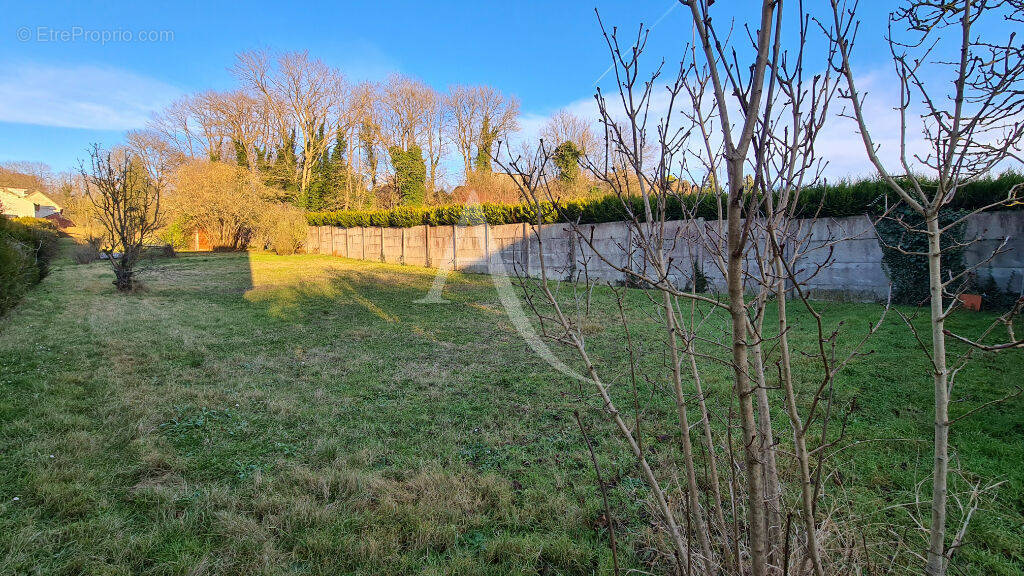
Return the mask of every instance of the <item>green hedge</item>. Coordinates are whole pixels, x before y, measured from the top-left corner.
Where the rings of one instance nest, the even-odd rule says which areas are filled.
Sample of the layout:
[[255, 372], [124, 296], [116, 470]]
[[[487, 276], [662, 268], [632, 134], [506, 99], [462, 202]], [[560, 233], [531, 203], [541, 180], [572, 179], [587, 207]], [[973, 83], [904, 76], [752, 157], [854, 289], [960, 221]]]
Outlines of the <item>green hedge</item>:
[[[308, 223], [315, 226], [366, 227], [411, 227], [421, 225], [491, 224], [496, 225], [538, 221], [532, 204], [483, 204], [478, 206], [462, 206], [458, 205], [423, 208], [402, 207], [391, 210], [361, 211], [312, 212], [307, 214]], [[884, 182], [876, 180], [863, 180], [806, 188], [801, 191], [797, 208], [797, 216], [845, 217], [881, 212], [886, 204], [886, 197], [891, 205], [897, 201]], [[540, 205], [542, 222], [577, 221], [587, 224], [620, 221], [627, 218], [626, 207], [618, 197], [614, 195], [596, 199], [561, 202], [556, 206], [546, 202]], [[958, 210], [973, 210], [1003, 199], [1012, 185], [1024, 182], [1024, 175], [1007, 173], [999, 177], [980, 181], [962, 187], [949, 208]], [[689, 213], [707, 219], [716, 219], [718, 215], [717, 201], [710, 195], [667, 197], [665, 207], [667, 219], [680, 219]], [[628, 198], [629, 208], [636, 214], [644, 214], [641, 197]], [[1018, 204], [1011, 209], [1019, 209], [1024, 205]]]
[[[492, 225], [532, 222], [537, 222], [536, 209], [531, 204], [492, 204], [486, 203], [475, 206], [452, 205], [429, 208], [398, 208], [391, 210], [365, 211], [312, 212], [307, 214], [308, 223], [315, 226], [366, 227], [410, 227], [422, 225], [477, 225], [485, 222]], [[541, 221], [545, 223], [578, 219], [583, 223], [597, 223], [624, 220], [627, 216], [626, 209], [617, 197], [611, 196], [600, 199], [560, 202], [557, 207], [548, 202], [540, 203]], [[716, 218], [717, 211], [711, 198], [705, 197], [697, 207], [700, 215], [706, 218]], [[680, 200], [670, 197], [667, 208], [669, 218], [681, 218], [684, 214]], [[630, 198], [632, 210], [642, 214], [642, 203], [640, 198]]]
[[50, 261], [56, 256], [58, 249], [56, 233], [46, 225], [37, 225], [30, 219], [23, 221], [12, 221], [0, 215], [0, 314], [4, 313], [14, 305], [29, 288], [39, 282], [48, 272]]

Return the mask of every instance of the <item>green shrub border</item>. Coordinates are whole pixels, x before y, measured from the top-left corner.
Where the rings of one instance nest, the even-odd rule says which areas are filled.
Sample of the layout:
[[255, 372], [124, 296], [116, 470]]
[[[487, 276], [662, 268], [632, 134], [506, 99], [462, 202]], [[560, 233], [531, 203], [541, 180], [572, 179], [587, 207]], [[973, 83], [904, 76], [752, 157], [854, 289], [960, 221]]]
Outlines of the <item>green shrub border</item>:
[[42, 280], [49, 273], [49, 264], [58, 254], [58, 235], [52, 222], [43, 219], [25, 218], [8, 219], [0, 215], [0, 315], [12, 307], [30, 287]]
[[[308, 223], [313, 226], [364, 227], [389, 227], [404, 228], [422, 225], [461, 225], [533, 223], [538, 220], [533, 204], [517, 204], [483, 204], [476, 206], [453, 205], [428, 208], [399, 207], [391, 210], [359, 211], [311, 212], [306, 215]], [[883, 212], [886, 203], [895, 204], [896, 198], [881, 180], [862, 180], [806, 188], [801, 191], [796, 213], [797, 217], [845, 217]], [[572, 221], [588, 224], [622, 221], [628, 217], [622, 201], [617, 196], [611, 195], [602, 198], [561, 202], [556, 206], [546, 202], [540, 204], [541, 223]], [[1011, 186], [1024, 181], [1024, 175], [1008, 172], [998, 177], [977, 181], [963, 186], [949, 206], [953, 210], [974, 210], [1004, 199]], [[718, 207], [714, 197], [707, 195], [671, 196], [666, 199], [666, 217], [679, 220], [689, 213], [708, 220], [718, 218]], [[635, 197], [627, 199], [634, 214], [643, 214], [641, 198]], [[1018, 203], [1009, 209], [1022, 209], [1024, 205]]]

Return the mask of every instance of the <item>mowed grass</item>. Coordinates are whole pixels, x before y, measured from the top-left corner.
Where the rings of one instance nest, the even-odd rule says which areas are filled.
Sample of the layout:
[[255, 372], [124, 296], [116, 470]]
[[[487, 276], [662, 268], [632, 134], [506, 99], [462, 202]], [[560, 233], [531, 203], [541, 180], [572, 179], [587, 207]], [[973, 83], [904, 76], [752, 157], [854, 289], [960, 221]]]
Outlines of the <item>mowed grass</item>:
[[[141, 293], [118, 295], [105, 264], [60, 265], [0, 325], [0, 574], [611, 574], [606, 518], [588, 453], [572, 412], [578, 408], [585, 419], [610, 491], [622, 565], [653, 571], [665, 569], [647, 492], [632, 458], [579, 386], [535, 355], [508, 319], [489, 277], [453, 274], [444, 292], [449, 304], [418, 304], [433, 282], [433, 271], [310, 255], [284, 257], [258, 254], [184, 255], [157, 263], [146, 273]], [[866, 523], [912, 528], [909, 514], [893, 505], [911, 501], [930, 468], [931, 381], [923, 358], [901, 323], [892, 317], [837, 383], [835, 403], [846, 416], [846, 440], [901, 439], [857, 445], [836, 458], [846, 495]], [[971, 480], [1006, 481], [976, 515], [957, 569], [970, 574], [1020, 574], [1024, 569], [1024, 401], [1017, 397], [961, 423], [953, 435], [957, 462]], [[1021, 352], [981, 355], [961, 376], [955, 411], [995, 398], [1024, 380]], [[628, 367], [609, 291], [597, 290], [588, 332], [595, 359], [621, 398], [629, 398]], [[825, 304], [826, 319], [859, 335], [880, 308], [865, 304]], [[650, 447], [675, 432], [664, 392], [657, 389], [643, 431]], [[992, 319], [989, 315], [958, 315], [954, 326], [975, 331]], [[796, 314], [795, 340], [807, 346], [813, 334], [806, 314]], [[706, 376], [712, 392], [729, 386], [726, 371], [711, 366]], [[653, 323], [635, 335], [653, 349], [659, 334]], [[664, 374], [663, 359], [653, 354], [645, 359], [649, 375]], [[670, 447], [653, 453], [662, 471], [674, 465]], [[644, 307], [646, 294], [630, 291], [632, 308]], [[651, 383], [640, 382], [642, 394], [652, 396]]]

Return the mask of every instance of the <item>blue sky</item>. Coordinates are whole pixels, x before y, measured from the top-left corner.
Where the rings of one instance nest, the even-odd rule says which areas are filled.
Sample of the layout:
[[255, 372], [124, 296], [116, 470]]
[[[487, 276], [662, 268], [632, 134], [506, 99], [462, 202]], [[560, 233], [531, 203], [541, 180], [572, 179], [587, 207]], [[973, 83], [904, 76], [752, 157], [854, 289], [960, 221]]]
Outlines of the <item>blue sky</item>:
[[[149, 3], [21, 2], [7, 6], [0, 28], [0, 161], [29, 160], [46, 162], [57, 170], [73, 169], [89, 143], [116, 144], [125, 130], [142, 126], [150, 114], [181, 94], [200, 90], [229, 88], [234, 83], [227, 69], [238, 51], [262, 47], [284, 50], [306, 50], [342, 70], [351, 80], [380, 79], [393, 71], [414, 75], [441, 89], [453, 83], [489, 84], [521, 98], [524, 128], [533, 129], [561, 107], [584, 110], [609, 62], [593, 9], [598, 7], [605, 22], [632, 31], [641, 23], [657, 24], [650, 37], [649, 54], [677, 60], [680, 48], [690, 36], [689, 14], [673, 0], [561, 2], [379, 2], [234, 3], [198, 2]], [[881, 37], [888, 1], [862, 0], [861, 13], [866, 20], [857, 54], [865, 73], [884, 69], [885, 55]], [[140, 31], [164, 35], [151, 43], [137, 40]], [[60, 33], [90, 36], [62, 41]], [[749, 3], [736, 1], [726, 9], [741, 9]], [[104, 43], [99, 35], [104, 32], [115, 37]]]

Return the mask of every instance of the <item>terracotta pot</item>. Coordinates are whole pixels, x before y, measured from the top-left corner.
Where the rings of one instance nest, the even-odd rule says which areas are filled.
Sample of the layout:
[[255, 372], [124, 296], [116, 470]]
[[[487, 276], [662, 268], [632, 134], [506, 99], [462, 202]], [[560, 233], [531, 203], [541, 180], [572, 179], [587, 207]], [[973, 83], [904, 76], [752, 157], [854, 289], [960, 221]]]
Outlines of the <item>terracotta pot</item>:
[[965, 309], [976, 311], [980, 311], [982, 302], [982, 297], [977, 294], [961, 294], [959, 299]]

